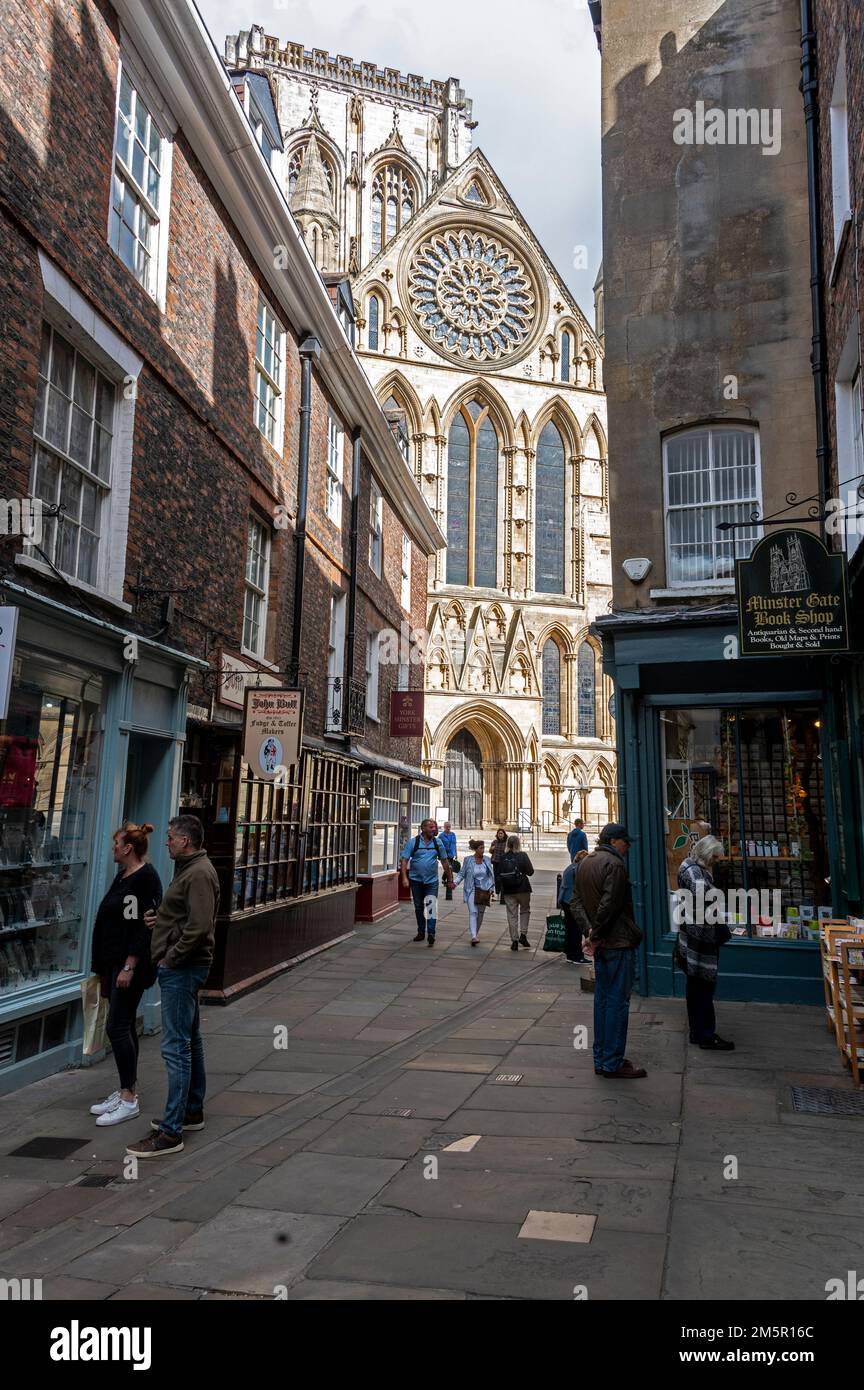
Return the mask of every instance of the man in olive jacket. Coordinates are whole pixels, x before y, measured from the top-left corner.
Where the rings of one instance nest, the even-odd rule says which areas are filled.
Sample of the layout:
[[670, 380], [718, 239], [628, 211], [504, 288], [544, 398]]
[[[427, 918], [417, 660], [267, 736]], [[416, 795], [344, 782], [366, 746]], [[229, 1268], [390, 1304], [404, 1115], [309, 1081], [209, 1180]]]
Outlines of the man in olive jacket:
[[635, 972], [635, 950], [643, 938], [634, 918], [631, 887], [625, 860], [631, 841], [624, 825], [613, 823], [601, 830], [596, 851], [583, 860], [574, 882], [571, 910], [587, 941], [586, 954], [593, 955], [595, 964], [594, 1029], [593, 1047], [595, 1074], [608, 1078], [635, 1079], [646, 1077], [646, 1071], [633, 1065], [625, 1056], [630, 1000]]
[[146, 912], [144, 922], [151, 931], [151, 959], [156, 965], [161, 994], [161, 1051], [168, 1077], [168, 1095], [162, 1119], [152, 1123], [153, 1133], [143, 1141], [128, 1146], [127, 1152], [138, 1158], [153, 1158], [183, 1151], [183, 1129], [203, 1129], [206, 1079], [197, 993], [206, 980], [213, 959], [219, 896], [218, 877], [203, 846], [203, 828], [198, 817], [183, 815], [169, 821], [167, 847], [175, 865], [174, 876], [157, 911]]

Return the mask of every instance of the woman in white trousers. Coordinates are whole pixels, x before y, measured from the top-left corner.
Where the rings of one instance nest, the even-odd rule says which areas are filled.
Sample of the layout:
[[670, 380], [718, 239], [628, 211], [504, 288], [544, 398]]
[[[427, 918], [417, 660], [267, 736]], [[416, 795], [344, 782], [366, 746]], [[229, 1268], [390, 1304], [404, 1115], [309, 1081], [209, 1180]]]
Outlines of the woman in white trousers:
[[[454, 880], [455, 884], [463, 883], [463, 897], [468, 909], [469, 925], [472, 947], [476, 947], [478, 934], [489, 899], [489, 895], [494, 888], [494, 872], [490, 858], [484, 854], [485, 846], [484, 841], [471, 841], [468, 846], [474, 853], [464, 859], [461, 870]], [[476, 899], [477, 889], [481, 893], [481, 902]]]

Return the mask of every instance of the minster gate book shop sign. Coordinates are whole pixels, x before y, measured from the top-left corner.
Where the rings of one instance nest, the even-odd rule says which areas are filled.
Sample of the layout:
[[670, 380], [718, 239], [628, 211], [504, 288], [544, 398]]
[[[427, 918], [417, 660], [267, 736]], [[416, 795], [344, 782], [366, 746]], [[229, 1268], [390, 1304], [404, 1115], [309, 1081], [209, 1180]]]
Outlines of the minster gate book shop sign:
[[844, 555], [831, 553], [820, 539], [804, 530], [792, 529], [765, 536], [755, 547], [750, 558], [736, 561], [736, 587], [739, 615], [739, 651], [741, 656], [830, 654], [849, 650], [848, 629], [846, 560]]

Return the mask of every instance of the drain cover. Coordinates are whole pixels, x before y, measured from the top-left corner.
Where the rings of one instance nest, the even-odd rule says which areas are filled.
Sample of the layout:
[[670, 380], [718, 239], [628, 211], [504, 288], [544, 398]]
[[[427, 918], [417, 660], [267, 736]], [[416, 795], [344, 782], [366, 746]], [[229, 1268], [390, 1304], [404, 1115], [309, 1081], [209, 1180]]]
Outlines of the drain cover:
[[499, 1074], [494, 1079], [494, 1083], [511, 1084], [517, 1084], [523, 1079], [523, 1074]]
[[798, 1112], [810, 1114], [864, 1116], [864, 1093], [853, 1093], [837, 1089], [814, 1087], [810, 1088], [792, 1086], [791, 1090], [793, 1109]]
[[386, 1108], [381, 1112], [384, 1116], [408, 1118], [414, 1113], [412, 1109]]
[[88, 1188], [104, 1188], [108, 1186], [115, 1180], [113, 1175], [100, 1174], [96, 1173], [86, 1173], [72, 1185]]
[[87, 1145], [88, 1141], [83, 1138], [52, 1136], [41, 1136], [30, 1140], [17, 1149], [10, 1152], [9, 1157], [21, 1157], [55, 1159], [60, 1160], [65, 1158]]

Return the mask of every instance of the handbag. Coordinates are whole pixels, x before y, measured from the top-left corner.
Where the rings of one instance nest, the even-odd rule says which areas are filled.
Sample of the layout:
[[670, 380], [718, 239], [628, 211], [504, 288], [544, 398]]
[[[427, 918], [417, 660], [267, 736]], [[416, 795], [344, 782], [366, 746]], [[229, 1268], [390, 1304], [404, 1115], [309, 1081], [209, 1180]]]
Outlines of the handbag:
[[103, 1051], [105, 1046], [105, 1030], [107, 1019], [109, 1000], [102, 995], [101, 978], [98, 974], [94, 974], [81, 981], [83, 1028], [82, 1052], [84, 1056], [93, 1056]]
[[548, 915], [546, 919], [546, 934], [542, 950], [559, 952], [565, 950], [565, 923], [563, 915], [557, 913]]
[[486, 906], [490, 905], [492, 889], [474, 888], [474, 903], [475, 907]]
[[460, 860], [454, 857], [450, 862], [453, 870], [458, 874], [461, 870], [462, 865]]

